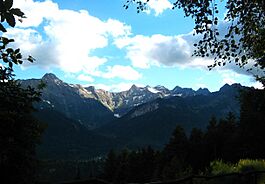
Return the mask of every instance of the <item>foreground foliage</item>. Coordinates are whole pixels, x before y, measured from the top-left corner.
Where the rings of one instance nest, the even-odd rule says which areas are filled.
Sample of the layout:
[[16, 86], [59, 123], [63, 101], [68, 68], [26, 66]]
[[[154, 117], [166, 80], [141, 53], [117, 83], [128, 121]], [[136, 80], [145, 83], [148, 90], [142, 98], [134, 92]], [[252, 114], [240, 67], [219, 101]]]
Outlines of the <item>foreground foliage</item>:
[[260, 171], [265, 171], [265, 160], [260, 160], [254, 159], [256, 160], [246, 159], [240, 159], [237, 163], [233, 164], [234, 163], [225, 163], [225, 162], [221, 160], [217, 161], [214, 161], [210, 163], [210, 168], [211, 174], [215, 175], [238, 172], [239, 173], [243, 172]]
[[34, 110], [33, 109], [32, 103], [39, 99], [39, 93], [37, 93], [32, 89], [24, 89], [15, 81], [9, 81], [0, 83], [0, 115], [1, 119], [0, 126], [0, 155], [1, 157], [0, 164], [2, 172], [1, 173], [2, 178], [5, 178], [8, 183], [14, 183], [18, 182], [25, 183], [31, 183], [34, 178], [34, 172], [36, 164], [37, 164], [35, 154], [35, 148], [39, 141], [41, 133], [43, 129], [40, 123], [35, 120], [30, 113]]
[[[30, 56], [26, 59], [23, 58], [19, 48], [17, 49], [10, 47], [10, 43], [14, 42], [14, 39], [5, 38], [1, 34], [0, 39], [0, 119], [0, 156], [1, 180], [7, 183], [25, 183], [29, 184], [34, 182], [35, 168], [37, 161], [35, 155], [35, 150], [36, 146], [39, 142], [40, 136], [43, 129], [41, 125], [33, 118], [31, 114], [34, 110], [33, 103], [40, 100], [41, 92], [30, 87], [24, 88], [14, 79], [14, 73], [13, 66], [21, 64], [26, 60], [32, 62], [34, 59]], [[11, 27], [15, 27], [16, 23], [15, 19], [16, 17], [20, 20], [25, 17], [23, 12], [17, 8], [12, 8], [13, 4], [13, 0], [0, 0], [0, 17], [1, 15], [0, 32], [6, 32], [7, 30], [2, 23], [5, 22]]]

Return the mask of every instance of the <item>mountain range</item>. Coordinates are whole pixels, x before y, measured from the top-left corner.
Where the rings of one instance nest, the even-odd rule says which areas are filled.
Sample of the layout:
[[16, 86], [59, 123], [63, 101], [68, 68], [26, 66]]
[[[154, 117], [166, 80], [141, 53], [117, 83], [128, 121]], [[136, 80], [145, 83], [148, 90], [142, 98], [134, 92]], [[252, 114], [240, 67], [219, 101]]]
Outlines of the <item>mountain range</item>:
[[245, 88], [239, 84], [225, 85], [218, 91], [212, 93], [206, 88], [201, 88], [196, 91], [190, 88], [183, 88], [176, 86], [172, 91], [162, 86], [149, 87], [151, 86], [142, 87], [132, 86], [129, 90], [120, 92], [111, 92], [96, 88], [92, 86], [86, 87], [76, 84], [69, 84], [57, 78], [54, 74], [49, 73], [44, 75], [41, 79], [35, 79], [21, 80], [22, 85], [36, 87], [42, 80], [46, 85], [42, 92], [42, 101], [35, 106], [39, 110], [33, 114], [38, 119], [48, 125], [43, 137], [43, 140], [39, 150], [41, 157], [55, 158], [62, 157], [70, 159], [87, 157], [106, 153], [110, 148], [137, 148], [143, 146], [150, 145], [157, 149], [162, 148], [169, 139], [172, 132], [177, 125], [181, 125], [188, 132], [194, 127], [205, 129], [211, 117], [224, 118], [229, 111], [239, 115], [239, 102], [237, 98], [241, 89]]
[[86, 87], [76, 84], [68, 84], [57, 78], [54, 74], [48, 73], [43, 76], [42, 79], [31, 79], [22, 81], [23, 85], [37, 86], [41, 80], [47, 85], [42, 92], [42, 102], [38, 108], [51, 108], [64, 114], [68, 117], [77, 121], [92, 129], [100, 126], [108, 121], [112, 121], [116, 117], [121, 117], [135, 107], [141, 104], [160, 98], [176, 96], [184, 97], [200, 95], [206, 95], [210, 94], [209, 90], [205, 88], [201, 88], [196, 91], [190, 88], [183, 88], [176, 86], [172, 91], [162, 86], [150, 87], [151, 86], [142, 87], [132, 86], [129, 90], [120, 92], [110, 92], [100, 89], [96, 89], [92, 86]]

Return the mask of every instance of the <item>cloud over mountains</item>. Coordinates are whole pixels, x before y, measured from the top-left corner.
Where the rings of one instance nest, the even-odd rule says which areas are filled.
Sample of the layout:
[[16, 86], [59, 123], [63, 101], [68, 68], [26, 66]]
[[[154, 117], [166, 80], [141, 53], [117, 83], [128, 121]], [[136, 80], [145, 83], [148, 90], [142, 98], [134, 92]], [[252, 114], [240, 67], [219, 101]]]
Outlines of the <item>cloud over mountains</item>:
[[[89, 14], [89, 12], [85, 10], [76, 11], [59, 9], [58, 4], [54, 3], [51, 1], [35, 2], [31, 0], [26, 1], [16, 1], [15, 6], [20, 7], [28, 17], [21, 23], [18, 22], [17, 28], [8, 30], [8, 36], [16, 38], [16, 46], [21, 48], [25, 55], [33, 55], [37, 60], [36, 65], [46, 68], [57, 67], [63, 70], [63, 71], [72, 73], [81, 72], [87, 73], [93, 76], [110, 77], [119, 77], [124, 79], [131, 78], [126, 75], [119, 74], [113, 75], [113, 72], [122, 67], [118, 66], [108, 67], [106, 73], [97, 69], [108, 62], [108, 58], [91, 54], [96, 49], [106, 48], [110, 44], [108, 40], [131, 35], [131, 27], [117, 20], [109, 19], [105, 21]], [[128, 71], [136, 74], [136, 78], [140, 76], [131, 66], [123, 66]]]
[[[137, 81], [143, 77], [143, 71], [155, 67], [177, 67], [181, 68], [194, 67], [207, 70], [207, 66], [214, 62], [210, 59], [195, 57], [191, 57], [194, 48], [193, 45], [199, 37], [195, 37], [190, 33], [179, 35], [166, 35], [160, 34], [146, 35], [134, 34], [131, 26], [119, 20], [111, 18], [104, 20], [92, 15], [86, 10], [71, 10], [59, 8], [58, 4], [50, 0], [41, 1], [25, 0], [14, 1], [15, 7], [19, 7], [26, 14], [27, 18], [21, 23], [17, 21], [17, 27], [8, 30], [8, 36], [16, 39], [15, 46], [21, 48], [24, 55], [32, 55], [37, 61], [33, 65], [48, 69], [53, 68], [58, 68], [67, 73], [73, 74], [78, 80], [90, 82], [95, 82], [94, 78], [111, 79], [117, 78], [123, 81], [119, 84], [114, 84], [115, 88], [120, 86], [125, 90], [125, 81]], [[154, 13], [155, 16], [159, 16], [166, 10], [171, 8], [172, 4], [167, 0], [150, 0], [146, 13]], [[224, 74], [232, 70], [241, 75], [251, 75], [244, 70], [232, 65], [226, 67], [214, 69], [221, 73], [226, 81], [232, 81], [238, 78], [233, 75], [228, 75]], [[116, 57], [117, 53], [122, 53], [125, 57], [116, 62], [110, 61], [109, 56], [104, 54], [104, 50], [110, 48], [118, 52], [111, 52], [111, 57]], [[30, 67], [24, 63], [23, 67]]]

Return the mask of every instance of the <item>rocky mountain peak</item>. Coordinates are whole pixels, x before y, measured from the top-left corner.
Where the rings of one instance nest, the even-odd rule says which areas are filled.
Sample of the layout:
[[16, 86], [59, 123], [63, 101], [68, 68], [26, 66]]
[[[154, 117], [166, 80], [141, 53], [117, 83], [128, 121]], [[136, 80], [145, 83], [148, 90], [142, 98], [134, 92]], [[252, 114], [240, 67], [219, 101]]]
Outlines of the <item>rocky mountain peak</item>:
[[199, 88], [196, 92], [197, 95], [206, 95], [210, 94], [210, 91], [206, 88]]
[[243, 86], [239, 83], [235, 83], [231, 85], [232, 87], [237, 88], [242, 88]]
[[147, 85], [146, 84], [145, 88], [151, 88], [151, 86]]
[[182, 89], [181, 87], [177, 86], [171, 91], [176, 91]]
[[134, 92], [141, 90], [140, 89], [140, 87], [137, 87], [134, 83], [129, 90], [127, 91], [131, 93]]
[[172, 92], [171, 91], [165, 87], [161, 85], [158, 85], [154, 87], [155, 90], [156, 88], [156, 90], [165, 94], [168, 95]]
[[89, 86], [85, 88], [87, 90], [91, 92], [95, 92], [95, 87], [93, 86]]
[[59, 79], [55, 74], [51, 73], [47, 73], [41, 78], [44, 79], [51, 79], [49, 80]]
[[153, 87], [158, 90], [159, 89], [167, 89], [167, 88], [161, 85], [156, 85], [158, 86]]
[[219, 92], [227, 92], [233, 90], [234, 90], [242, 88], [241, 84], [236, 83], [229, 85], [230, 84], [226, 84], [220, 88]]
[[219, 91], [225, 91], [229, 89], [230, 89], [230, 85], [226, 83], [225, 85], [221, 87]]
[[46, 73], [42, 78], [42, 80], [48, 83], [57, 83], [55, 84], [63, 83], [63, 81], [58, 78], [55, 74], [51, 73]]
[[188, 96], [192, 96], [196, 95], [195, 91], [191, 88], [182, 88], [178, 86], [176, 86], [172, 91], [173, 95], [178, 96], [186, 97]]
[[241, 88], [242, 88], [241, 84], [235, 83], [231, 85], [227, 84], [224, 85], [224, 86], [220, 88], [219, 92], [226, 93], [232, 92], [237, 90]]
[[149, 86], [146, 86], [145, 88], [148, 92], [155, 93], [162, 93], [162, 91], [161, 91]]

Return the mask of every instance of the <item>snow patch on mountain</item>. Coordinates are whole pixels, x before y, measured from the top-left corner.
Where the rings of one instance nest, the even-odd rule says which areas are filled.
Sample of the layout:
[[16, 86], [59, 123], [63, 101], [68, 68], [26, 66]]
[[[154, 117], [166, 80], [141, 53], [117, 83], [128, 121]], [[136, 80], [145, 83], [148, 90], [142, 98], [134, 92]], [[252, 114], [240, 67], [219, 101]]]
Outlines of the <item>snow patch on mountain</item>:
[[149, 87], [147, 88], [149, 92], [150, 91], [152, 93], [159, 93], [161, 91], [159, 91], [154, 88]]

